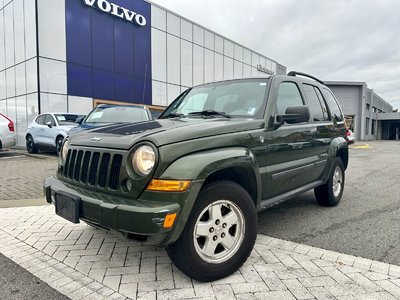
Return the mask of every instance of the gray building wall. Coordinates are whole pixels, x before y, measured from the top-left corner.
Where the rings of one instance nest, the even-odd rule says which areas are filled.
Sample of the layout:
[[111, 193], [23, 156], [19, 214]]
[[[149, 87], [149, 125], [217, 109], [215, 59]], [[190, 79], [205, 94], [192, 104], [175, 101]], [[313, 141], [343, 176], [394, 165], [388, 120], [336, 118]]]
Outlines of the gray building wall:
[[378, 114], [392, 113], [393, 107], [381, 97], [374, 92], [373, 90], [368, 88], [366, 82], [341, 82], [327, 81], [327, 85], [335, 95], [343, 109], [345, 116], [350, 116], [354, 118], [354, 122], [353, 127], [356, 140], [372, 140], [386, 138], [382, 134], [383, 130], [382, 123], [378, 119]]

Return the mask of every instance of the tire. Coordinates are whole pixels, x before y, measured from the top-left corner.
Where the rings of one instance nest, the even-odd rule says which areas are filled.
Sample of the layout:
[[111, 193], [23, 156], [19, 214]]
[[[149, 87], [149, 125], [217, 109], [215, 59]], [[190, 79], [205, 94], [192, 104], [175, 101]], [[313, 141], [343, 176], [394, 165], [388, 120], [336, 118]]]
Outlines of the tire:
[[344, 188], [345, 180], [345, 169], [341, 158], [336, 157], [333, 167], [328, 180], [325, 184], [318, 187], [314, 189], [315, 197], [319, 205], [324, 206], [332, 207], [337, 205], [341, 200]]
[[56, 141], [56, 147], [57, 155], [59, 155], [61, 150], [62, 144], [64, 139], [65, 138], [61, 136], [57, 138]]
[[223, 278], [233, 273], [242, 266], [249, 256], [255, 243], [257, 232], [257, 213], [252, 198], [240, 185], [229, 181], [218, 181], [207, 185], [200, 191], [184, 229], [179, 239], [174, 244], [167, 246], [167, 252], [170, 258], [177, 268], [190, 277], [199, 281], [211, 281]]
[[33, 139], [32, 136], [29, 135], [26, 140], [26, 148], [28, 152], [28, 153], [32, 154], [36, 154], [38, 153], [38, 149], [35, 144]]

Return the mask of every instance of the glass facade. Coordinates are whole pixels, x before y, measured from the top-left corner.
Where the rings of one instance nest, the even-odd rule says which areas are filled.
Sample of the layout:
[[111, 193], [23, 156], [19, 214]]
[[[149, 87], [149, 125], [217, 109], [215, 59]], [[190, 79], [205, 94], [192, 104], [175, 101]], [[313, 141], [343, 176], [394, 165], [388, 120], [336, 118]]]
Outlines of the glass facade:
[[28, 123], [37, 115], [39, 110], [38, 103], [37, 59], [36, 47], [36, 13], [35, 0], [5, 0], [0, 2], [0, 111], [4, 113], [10, 118], [15, 121], [16, 127], [17, 141], [18, 145], [25, 145], [25, 135]]
[[286, 68], [263, 56], [203, 27], [162, 8], [152, 4], [151, 9], [152, 26], [151, 30], [152, 54], [152, 105], [168, 105], [184, 90], [192, 86], [212, 81], [253, 76], [270, 76], [257, 70], [259, 64], [263, 67], [271, 70], [276, 74], [286, 74]]
[[142, 0], [112, 0], [115, 4], [143, 15], [146, 19], [146, 25], [140, 26], [111, 14], [99, 10], [95, 0], [92, 8], [84, 4], [84, 0], [0, 0], [0, 110], [16, 122], [17, 146], [24, 146], [27, 126], [39, 112], [70, 112], [87, 114], [98, 100], [106, 100], [162, 106], [168, 105], [180, 94], [189, 87], [211, 81], [252, 76], [269, 76], [257, 70], [258, 64], [279, 74], [286, 73], [286, 68], [267, 58], [226, 38], [160, 7]]

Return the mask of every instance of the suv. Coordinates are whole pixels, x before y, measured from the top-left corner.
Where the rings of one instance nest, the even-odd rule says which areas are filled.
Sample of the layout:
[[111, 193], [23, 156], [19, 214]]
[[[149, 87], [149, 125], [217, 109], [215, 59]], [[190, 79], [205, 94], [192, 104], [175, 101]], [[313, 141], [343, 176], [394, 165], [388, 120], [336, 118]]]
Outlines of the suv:
[[26, 141], [26, 148], [28, 153], [35, 154], [40, 150], [56, 150], [58, 155], [64, 139], [72, 128], [78, 125], [76, 122], [77, 119], [83, 117], [83, 115], [67, 113], [45, 113], [37, 116], [28, 126], [27, 132], [25, 137]]
[[182, 272], [199, 281], [211, 281], [230, 275], [244, 263], [252, 251], [257, 236], [257, 212], [314, 188], [317, 203], [326, 206], [335, 206], [341, 200], [348, 161], [348, 145], [345, 139], [345, 127], [343, 114], [333, 94], [322, 81], [302, 78], [296, 75], [311, 76], [291, 71], [287, 76], [278, 76], [222, 81], [193, 87], [182, 94], [156, 120], [142, 123], [109, 126], [72, 136], [64, 142], [59, 162], [57, 177], [50, 177], [45, 180], [44, 189], [47, 201], [55, 203], [56, 214], [76, 223], [82, 220], [93, 225], [122, 232], [127, 238], [139, 238], [155, 245], [166, 246], [169, 257]]

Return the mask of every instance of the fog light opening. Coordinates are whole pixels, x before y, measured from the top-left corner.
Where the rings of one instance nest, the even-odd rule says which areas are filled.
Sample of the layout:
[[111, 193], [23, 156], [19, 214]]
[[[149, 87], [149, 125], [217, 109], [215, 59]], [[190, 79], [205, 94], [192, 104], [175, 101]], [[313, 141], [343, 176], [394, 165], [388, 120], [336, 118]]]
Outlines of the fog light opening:
[[124, 193], [125, 192], [130, 192], [132, 190], [133, 184], [131, 180], [127, 178], [125, 178], [122, 182], [121, 187]]

